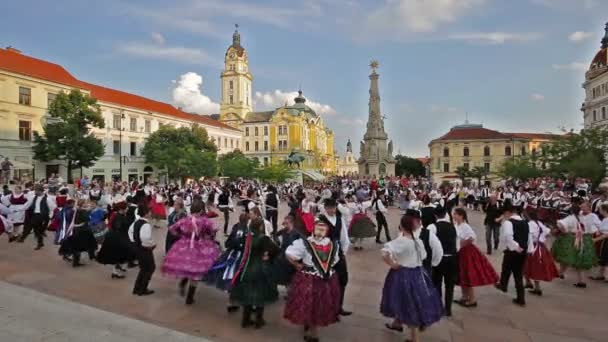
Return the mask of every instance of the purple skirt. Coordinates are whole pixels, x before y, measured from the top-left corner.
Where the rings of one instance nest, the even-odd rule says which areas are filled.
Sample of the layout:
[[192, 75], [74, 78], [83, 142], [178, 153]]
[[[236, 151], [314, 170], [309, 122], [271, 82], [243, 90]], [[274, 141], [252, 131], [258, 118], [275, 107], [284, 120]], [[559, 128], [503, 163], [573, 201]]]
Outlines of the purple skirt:
[[211, 268], [220, 254], [220, 248], [215, 241], [202, 239], [194, 242], [193, 248], [190, 248], [190, 239], [186, 238], [182, 238], [173, 245], [165, 257], [161, 270], [164, 275], [175, 278], [188, 278], [194, 280], [200, 280]]
[[438, 293], [432, 282], [430, 277], [422, 267], [412, 268], [401, 267], [400, 269], [396, 270], [391, 269], [387, 275], [384, 284], [380, 310], [383, 315], [390, 318], [396, 319], [405, 325], [413, 327], [428, 326], [440, 320], [444, 313], [442, 304]]

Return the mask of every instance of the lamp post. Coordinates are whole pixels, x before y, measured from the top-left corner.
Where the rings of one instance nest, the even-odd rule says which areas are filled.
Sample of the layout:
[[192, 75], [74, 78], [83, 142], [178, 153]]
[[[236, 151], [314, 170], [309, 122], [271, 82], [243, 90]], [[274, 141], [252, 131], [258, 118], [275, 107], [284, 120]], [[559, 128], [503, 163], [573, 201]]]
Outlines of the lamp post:
[[119, 182], [122, 182], [123, 178], [123, 168], [122, 147], [122, 139], [123, 123], [123, 119], [125, 119], [124, 111], [121, 110], [121, 114], [119, 124], [119, 167], [120, 171]]

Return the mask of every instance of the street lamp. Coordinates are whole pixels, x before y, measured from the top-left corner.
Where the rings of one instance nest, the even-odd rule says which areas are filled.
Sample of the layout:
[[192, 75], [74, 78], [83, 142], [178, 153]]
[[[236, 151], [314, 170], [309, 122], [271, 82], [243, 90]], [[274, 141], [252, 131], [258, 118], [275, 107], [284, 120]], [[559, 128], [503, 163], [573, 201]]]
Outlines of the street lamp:
[[119, 127], [119, 167], [120, 171], [119, 182], [122, 182], [123, 178], [123, 168], [122, 147], [122, 137], [123, 125], [123, 121], [125, 118], [124, 111], [121, 110], [120, 122]]

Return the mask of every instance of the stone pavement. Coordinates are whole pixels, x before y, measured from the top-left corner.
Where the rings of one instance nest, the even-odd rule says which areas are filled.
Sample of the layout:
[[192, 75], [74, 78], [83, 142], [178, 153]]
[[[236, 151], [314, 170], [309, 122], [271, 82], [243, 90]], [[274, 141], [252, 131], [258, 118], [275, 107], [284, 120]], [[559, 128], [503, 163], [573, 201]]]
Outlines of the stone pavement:
[[54, 342], [98, 341], [115, 342], [140, 341], [155, 342], [209, 342], [209, 340], [196, 337], [133, 319], [80, 304], [0, 281], [0, 341], [11, 342], [33, 342], [37, 341]]
[[[23, 244], [9, 244], [4, 236], [0, 241], [0, 280], [103, 310], [150, 323], [154, 325], [217, 341], [235, 342], [239, 341], [276, 341], [301, 340], [299, 329], [282, 319], [283, 300], [269, 307], [266, 314], [267, 326], [260, 330], [242, 330], [239, 326], [240, 314], [228, 315], [225, 310], [227, 294], [200, 285], [194, 306], [186, 307], [176, 292], [176, 281], [162, 277], [158, 270], [164, 254], [161, 247], [156, 249], [157, 270], [150, 285], [157, 293], [147, 297], [138, 297], [131, 295], [136, 270], [130, 270], [126, 279], [113, 281], [110, 277], [111, 269], [94, 263], [75, 270], [56, 255], [57, 247], [48, 245], [41, 251], [33, 251], [34, 242], [32, 237]], [[476, 289], [479, 305], [477, 309], [466, 309], [454, 306], [453, 319], [444, 320], [425, 331], [421, 340], [432, 342], [480, 341], [541, 342], [605, 341], [608, 334], [608, 284], [589, 283], [589, 288], [583, 290], [572, 287], [573, 275], [567, 274], [568, 278], [544, 285], [544, 297], [527, 297], [528, 307], [522, 308], [512, 305], [513, 287], [508, 295], [500, 293], [492, 287]], [[360, 252], [350, 251], [348, 257], [351, 277], [346, 296], [346, 308], [354, 311], [354, 315], [343, 318], [342, 323], [321, 330], [322, 341], [402, 341], [404, 336], [384, 329], [385, 320], [379, 313], [379, 304], [384, 278], [388, 269], [381, 260], [379, 248], [372, 240], [365, 242], [366, 249]], [[478, 235], [478, 246], [485, 251], [485, 244], [481, 214], [471, 212], [471, 223]], [[398, 226], [399, 211], [391, 208], [388, 220], [394, 237]], [[0, 303], [7, 312], [24, 312], [19, 306], [19, 299]], [[163, 246], [165, 228], [154, 231], [159, 246]], [[490, 258], [496, 269], [500, 268], [501, 256], [496, 252]], [[98, 328], [82, 325], [85, 332], [91, 329], [91, 337], [98, 332]], [[10, 290], [10, 295], [22, 298], [22, 292]], [[72, 341], [87, 341], [76, 336]], [[280, 218], [286, 211], [282, 207]], [[237, 215], [232, 215], [232, 221], [236, 220]], [[217, 223], [221, 228], [221, 217]]]

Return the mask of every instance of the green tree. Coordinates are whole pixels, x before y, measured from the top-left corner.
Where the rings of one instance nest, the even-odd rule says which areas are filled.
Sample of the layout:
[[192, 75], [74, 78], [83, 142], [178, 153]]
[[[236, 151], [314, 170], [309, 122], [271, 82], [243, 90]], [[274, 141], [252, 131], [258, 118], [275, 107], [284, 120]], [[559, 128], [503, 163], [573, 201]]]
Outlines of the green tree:
[[488, 175], [488, 173], [485, 168], [480, 166], [476, 166], [469, 171], [469, 176], [477, 180], [477, 184], [481, 184], [481, 181], [483, 177]]
[[539, 177], [543, 175], [544, 171], [538, 168], [537, 162], [526, 156], [514, 158], [509, 158], [505, 160], [499, 168], [497, 172], [498, 175], [504, 178], [511, 179], [517, 179], [524, 180]]
[[470, 173], [469, 169], [463, 166], [460, 166], [456, 168], [455, 172], [457, 176], [458, 176], [462, 183], [463, 185], [467, 177], [469, 177]]
[[260, 168], [256, 169], [255, 176], [262, 181], [275, 182], [281, 183], [293, 177], [294, 170], [289, 167], [284, 163], [276, 163], [278, 164], [273, 164]]
[[56, 160], [65, 161], [67, 168], [67, 182], [72, 182], [72, 170], [76, 168], [93, 166], [98, 159], [104, 154], [104, 145], [89, 131], [93, 128], [104, 128], [104, 120], [100, 108], [95, 98], [74, 89], [70, 93], [60, 92], [49, 106], [47, 121], [43, 128], [44, 134], [34, 133], [34, 142], [33, 147], [34, 159], [45, 162]]
[[239, 150], [235, 150], [235, 151], [227, 153], [219, 157], [218, 163], [221, 175], [233, 179], [240, 177], [250, 177], [254, 174], [255, 170], [258, 166], [258, 162], [257, 159], [252, 159], [248, 158]]
[[399, 176], [403, 175], [408, 176], [413, 175], [417, 177], [420, 176], [426, 176], [426, 170], [423, 164], [420, 160], [402, 155], [398, 155], [395, 157], [396, 161], [395, 170], [395, 174]]
[[174, 128], [173, 126], [162, 125], [158, 130], [150, 135], [147, 140], [142, 152], [145, 158], [146, 163], [154, 165], [158, 168], [166, 168], [169, 178], [183, 180], [188, 177], [200, 178], [204, 176], [208, 177], [217, 175], [217, 148], [209, 138], [205, 129], [196, 125], [189, 127]]

